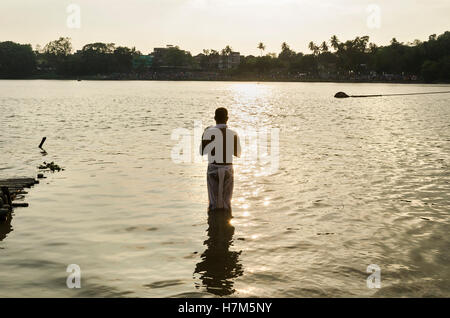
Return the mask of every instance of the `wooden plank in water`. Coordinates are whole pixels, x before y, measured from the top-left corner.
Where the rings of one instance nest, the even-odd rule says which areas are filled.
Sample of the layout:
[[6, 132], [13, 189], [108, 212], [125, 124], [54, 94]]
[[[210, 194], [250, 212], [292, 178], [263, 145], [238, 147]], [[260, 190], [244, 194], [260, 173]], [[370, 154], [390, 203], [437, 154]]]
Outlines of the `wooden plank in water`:
[[0, 181], [10, 182], [14, 182], [16, 181], [20, 182], [24, 181], [25, 182], [30, 181], [30, 182], [35, 180], [34, 178], [20, 177], [16, 178], [1, 179]]
[[13, 178], [9, 179], [6, 179], [0, 180], [0, 183], [16, 183], [33, 184], [36, 180], [33, 178]]
[[0, 180], [0, 186], [6, 186], [10, 188], [22, 188], [26, 187], [28, 188], [32, 186], [37, 183], [39, 182], [33, 178], [15, 178], [13, 179], [8, 179]]
[[28, 207], [29, 205], [28, 203], [22, 202], [20, 203], [12, 203], [12, 207]]
[[14, 182], [16, 183], [6, 182], [0, 182], [0, 186], [14, 187], [16, 188], [21, 187], [30, 187], [34, 185], [34, 182], [33, 184], [29, 183], [22, 183]]

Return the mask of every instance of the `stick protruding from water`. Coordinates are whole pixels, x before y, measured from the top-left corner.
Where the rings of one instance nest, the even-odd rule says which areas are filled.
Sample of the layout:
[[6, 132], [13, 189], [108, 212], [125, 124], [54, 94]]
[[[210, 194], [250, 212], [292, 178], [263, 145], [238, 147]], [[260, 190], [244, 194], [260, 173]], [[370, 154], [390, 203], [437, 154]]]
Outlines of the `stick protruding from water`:
[[42, 147], [46, 140], [46, 137], [43, 137], [40, 144], [39, 143], [39, 148], [43, 149], [42, 148]]

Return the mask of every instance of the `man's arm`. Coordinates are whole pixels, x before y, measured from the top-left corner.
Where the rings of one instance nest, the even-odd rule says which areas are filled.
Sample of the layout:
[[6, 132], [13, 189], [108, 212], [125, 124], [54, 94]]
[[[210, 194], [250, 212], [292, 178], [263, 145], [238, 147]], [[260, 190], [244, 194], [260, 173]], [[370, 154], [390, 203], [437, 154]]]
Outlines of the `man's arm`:
[[241, 154], [241, 150], [240, 139], [238, 135], [236, 133], [234, 136], [234, 154], [235, 156], [240, 158]]
[[206, 131], [207, 130], [213, 126], [208, 126], [204, 131], [202, 135], [202, 139], [200, 145], [199, 153], [203, 156], [204, 154], [204, 150], [207, 145], [208, 144], [212, 141], [210, 140], [206, 140], [204, 139], [204, 135]]

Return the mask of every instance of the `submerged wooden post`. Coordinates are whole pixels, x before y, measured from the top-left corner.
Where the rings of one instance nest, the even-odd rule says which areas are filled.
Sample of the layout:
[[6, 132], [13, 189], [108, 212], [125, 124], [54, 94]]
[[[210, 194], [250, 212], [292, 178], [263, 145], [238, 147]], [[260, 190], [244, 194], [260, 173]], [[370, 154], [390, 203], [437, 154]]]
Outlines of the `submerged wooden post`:
[[8, 216], [12, 209], [12, 202], [8, 187], [4, 186], [3, 185], [0, 189], [0, 221], [4, 221], [7, 220]]
[[9, 210], [4, 208], [0, 208], [0, 221], [3, 221], [7, 220], [7, 217], [9, 213]]
[[3, 202], [7, 205], [12, 206], [12, 202], [11, 197], [9, 190], [10, 189], [6, 186], [3, 186], [2, 185], [1, 190], [4, 195], [6, 199], [6, 202]]
[[46, 140], [46, 137], [43, 137], [40, 144], [39, 143], [39, 148], [43, 149], [42, 148], [42, 147]]

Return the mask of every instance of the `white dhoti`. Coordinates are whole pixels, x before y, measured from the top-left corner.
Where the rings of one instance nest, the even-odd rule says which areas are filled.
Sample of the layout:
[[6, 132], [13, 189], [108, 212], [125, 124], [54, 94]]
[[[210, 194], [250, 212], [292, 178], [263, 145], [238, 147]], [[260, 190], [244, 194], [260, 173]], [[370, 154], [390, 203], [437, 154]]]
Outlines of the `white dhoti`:
[[209, 210], [220, 209], [225, 209], [231, 211], [231, 202], [234, 184], [233, 165], [225, 165], [209, 164], [207, 172], [207, 182], [209, 201]]

